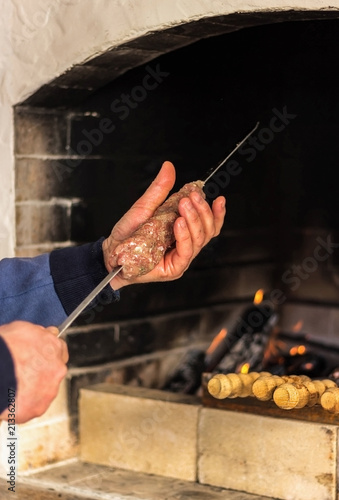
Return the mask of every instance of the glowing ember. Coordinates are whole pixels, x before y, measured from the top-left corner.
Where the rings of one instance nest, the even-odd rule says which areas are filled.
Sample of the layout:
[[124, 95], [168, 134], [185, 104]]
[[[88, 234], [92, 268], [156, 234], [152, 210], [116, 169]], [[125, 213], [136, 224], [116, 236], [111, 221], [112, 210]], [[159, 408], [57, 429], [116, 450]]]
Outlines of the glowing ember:
[[303, 355], [306, 351], [306, 347], [303, 345], [298, 345], [300, 346], [295, 346], [290, 349], [289, 354], [292, 356], [299, 355]]
[[303, 355], [306, 351], [306, 347], [304, 345], [300, 345], [299, 347], [298, 345], [298, 351], [297, 351], [299, 355]]
[[262, 289], [258, 289], [254, 296], [253, 303], [257, 305], [261, 303], [263, 299], [264, 294], [264, 290]]

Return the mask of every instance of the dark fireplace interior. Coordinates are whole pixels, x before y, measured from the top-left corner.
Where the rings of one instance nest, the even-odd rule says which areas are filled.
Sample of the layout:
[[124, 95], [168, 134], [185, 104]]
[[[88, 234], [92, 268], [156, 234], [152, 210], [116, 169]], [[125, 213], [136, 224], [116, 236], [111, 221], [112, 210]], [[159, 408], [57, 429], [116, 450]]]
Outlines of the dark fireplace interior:
[[[227, 215], [221, 235], [207, 246], [179, 281], [132, 286], [122, 290], [120, 302], [109, 306], [101, 305], [91, 314], [86, 314], [69, 333], [67, 339], [70, 351], [70, 410], [76, 414], [76, 397], [79, 387], [94, 382], [108, 380], [159, 387], [179, 362], [182, 354], [194, 345], [207, 345], [223, 326], [230, 329], [259, 288], [265, 290], [264, 300], [276, 309], [279, 318], [274, 330], [276, 346], [286, 343], [289, 348], [309, 341], [309, 350], [329, 356], [332, 362], [321, 369], [330, 372], [337, 364], [339, 312], [338, 224], [339, 200], [336, 178], [338, 152], [339, 19], [309, 19], [250, 26], [244, 22], [217, 36], [201, 31], [200, 40], [170, 51], [170, 40], [187, 36], [184, 28], [161, 35], [158, 47], [151, 36], [140, 39], [123, 50], [107, 53], [73, 69], [72, 78], [67, 74], [43, 88], [16, 108], [16, 157], [17, 255], [33, 255], [61, 246], [92, 241], [108, 234], [112, 227], [149, 185], [165, 160], [173, 161], [177, 172], [176, 191], [186, 182], [204, 178], [208, 170], [224, 158], [259, 121], [258, 130], [207, 189], [207, 195], [224, 194], [227, 199]], [[159, 362], [148, 377], [147, 368], [157, 352], [173, 352], [171, 362], [163, 367]], [[137, 361], [123, 370], [124, 362], [137, 356]], [[112, 369], [112, 363], [121, 360], [120, 370]]]

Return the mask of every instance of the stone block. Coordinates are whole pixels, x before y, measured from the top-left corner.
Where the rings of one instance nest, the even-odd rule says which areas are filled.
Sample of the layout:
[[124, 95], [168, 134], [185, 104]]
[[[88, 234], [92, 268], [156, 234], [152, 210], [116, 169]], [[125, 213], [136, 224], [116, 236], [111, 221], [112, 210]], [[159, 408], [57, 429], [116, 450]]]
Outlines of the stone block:
[[75, 457], [78, 451], [76, 440], [70, 429], [71, 427], [70, 418], [66, 415], [49, 419], [43, 418], [34, 419], [24, 425], [18, 426], [18, 447], [17, 468], [18, 472], [34, 469], [71, 458]]
[[[73, 170], [67, 164], [67, 159], [54, 160], [30, 157], [16, 159], [15, 172], [15, 191], [16, 201], [49, 200], [54, 197], [74, 197], [75, 195], [69, 187], [69, 174], [67, 178], [68, 183], [60, 181], [68, 172]], [[72, 165], [72, 160], [69, 160], [69, 164]]]
[[26, 99], [23, 103], [24, 106], [47, 108], [48, 110], [53, 109], [53, 111], [57, 108], [61, 111], [66, 108], [69, 110], [77, 107], [75, 106], [82, 104], [93, 94], [94, 90], [85, 88], [73, 88], [58, 86], [50, 83], [41, 86], [37, 91]]
[[15, 115], [15, 150], [16, 154], [25, 155], [44, 155], [65, 154], [67, 142], [67, 117], [66, 113], [58, 113], [53, 112], [49, 113], [44, 110], [33, 111], [21, 108], [17, 108]]
[[201, 411], [199, 427], [199, 449], [198, 476], [201, 483], [287, 500], [336, 500], [337, 427], [332, 425], [266, 417], [244, 413], [205, 408]]
[[189, 44], [191, 41], [189, 37], [183, 36], [179, 33], [175, 33], [170, 30], [164, 30], [146, 34], [131, 41], [125, 43], [123, 47], [130, 48], [139, 49], [148, 51], [149, 50], [151, 51], [158, 50], [162, 52], [165, 52], [179, 48]]
[[71, 206], [54, 203], [41, 203], [33, 201], [28, 203], [18, 204], [16, 208], [17, 232], [16, 234], [18, 246], [51, 242], [70, 240], [70, 220]]
[[84, 63], [84, 67], [88, 66], [97, 67], [101, 69], [109, 67], [115, 69], [117, 76], [122, 74], [131, 69], [139, 66], [161, 55], [162, 52], [156, 47], [151, 50], [145, 50], [127, 46], [123, 44], [95, 57]]
[[103, 465], [192, 481], [196, 481], [197, 443], [197, 430], [200, 407], [197, 397], [164, 392], [156, 390], [109, 384], [100, 384], [80, 390], [80, 456], [83, 461]]
[[[71, 420], [68, 414], [67, 387], [67, 383], [64, 379], [60, 385], [57, 397], [52, 402], [48, 409], [42, 416], [35, 418], [24, 424], [16, 425], [17, 438], [16, 463], [18, 472], [39, 468], [51, 463], [68, 459], [77, 455], [77, 447], [76, 438], [71, 429]], [[8, 437], [7, 422], [0, 422], [0, 468], [0, 477], [2, 473], [2, 470], [8, 468], [7, 457], [5, 453]]]

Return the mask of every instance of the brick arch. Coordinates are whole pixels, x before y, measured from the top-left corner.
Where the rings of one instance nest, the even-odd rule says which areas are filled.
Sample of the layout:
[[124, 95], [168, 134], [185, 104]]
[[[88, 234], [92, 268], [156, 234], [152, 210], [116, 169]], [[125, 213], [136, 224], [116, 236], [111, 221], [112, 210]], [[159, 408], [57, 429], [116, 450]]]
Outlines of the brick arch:
[[218, 15], [209, 17], [205, 16], [195, 20], [158, 30], [153, 30], [103, 51], [98, 55], [93, 55], [91, 46], [89, 43], [86, 61], [75, 64], [59, 76], [44, 84], [27, 98], [19, 104], [43, 107], [67, 107], [81, 103], [93, 93], [130, 70], [169, 52], [191, 44], [201, 39], [220, 35], [251, 27], [276, 23], [296, 21], [337, 19], [339, 15], [337, 11], [327, 10], [292, 10], [249, 12]]

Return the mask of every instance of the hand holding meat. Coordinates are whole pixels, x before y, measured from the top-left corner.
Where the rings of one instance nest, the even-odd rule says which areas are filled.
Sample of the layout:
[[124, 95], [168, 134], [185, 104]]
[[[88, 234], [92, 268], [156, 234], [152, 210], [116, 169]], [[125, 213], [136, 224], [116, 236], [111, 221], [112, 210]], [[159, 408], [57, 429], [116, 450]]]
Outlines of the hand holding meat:
[[106, 268], [109, 271], [118, 265], [124, 265], [123, 271], [110, 284], [115, 289], [133, 283], [174, 280], [181, 277], [192, 261], [209, 241], [220, 233], [225, 214], [225, 199], [221, 196], [214, 200], [211, 208], [205, 200], [201, 182], [189, 183], [165, 201], [175, 182], [175, 169], [171, 162], [165, 162], [156, 178], [144, 194], [121, 219], [113, 229], [111, 235], [103, 242], [103, 249]]
[[[44, 413], [58, 393], [60, 383], [67, 373], [66, 364], [68, 360], [68, 353], [66, 343], [56, 337], [59, 330], [55, 327], [46, 328], [24, 321], [16, 321], [0, 327], [0, 335], [5, 342], [12, 356], [17, 384], [15, 400], [15, 423], [23, 423]], [[8, 409], [0, 413], [0, 419], [7, 420]]]

